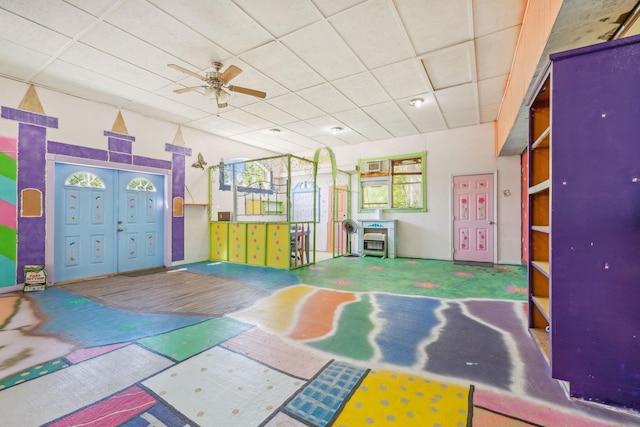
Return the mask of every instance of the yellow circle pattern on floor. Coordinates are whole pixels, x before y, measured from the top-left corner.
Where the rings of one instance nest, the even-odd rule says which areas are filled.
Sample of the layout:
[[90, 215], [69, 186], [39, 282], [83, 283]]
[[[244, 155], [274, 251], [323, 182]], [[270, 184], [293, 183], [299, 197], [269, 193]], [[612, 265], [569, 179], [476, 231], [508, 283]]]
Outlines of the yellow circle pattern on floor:
[[466, 426], [468, 418], [469, 389], [454, 385], [430, 380], [419, 376], [388, 371], [371, 371], [366, 377], [346, 405], [334, 424], [335, 427], [358, 426], [401, 426], [405, 427], [416, 426], [422, 427], [429, 426]]

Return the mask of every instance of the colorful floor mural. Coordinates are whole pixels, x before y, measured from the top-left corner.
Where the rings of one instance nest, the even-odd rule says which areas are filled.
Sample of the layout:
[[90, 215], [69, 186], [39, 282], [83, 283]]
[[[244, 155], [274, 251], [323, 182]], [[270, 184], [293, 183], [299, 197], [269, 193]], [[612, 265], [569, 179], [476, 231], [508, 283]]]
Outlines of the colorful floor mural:
[[358, 261], [331, 260], [291, 273], [265, 268], [213, 263], [201, 263], [180, 267], [201, 274], [222, 274], [269, 289], [271, 294], [250, 308], [225, 317], [142, 314], [113, 309], [52, 287], [42, 292], [0, 294], [0, 426], [246, 426], [295, 427], [354, 426], [607, 426], [640, 424], [640, 416], [608, 410], [567, 399], [561, 386], [550, 378], [525, 329], [526, 307], [516, 293], [505, 292], [506, 297], [453, 298], [459, 287], [472, 285], [455, 281], [511, 273], [514, 277], [496, 280], [493, 290], [483, 284], [483, 293], [501, 293], [506, 286], [522, 287], [522, 282], [512, 278], [523, 273], [505, 269], [486, 270], [450, 265], [445, 268], [470, 274], [457, 276], [436, 267], [432, 276], [420, 259], [424, 274], [419, 280], [439, 285], [448, 297], [423, 296], [424, 287], [415, 287], [415, 294], [386, 292], [382, 284], [390, 279], [383, 274], [371, 278], [371, 289], [361, 289], [360, 281], [378, 261], [360, 260], [364, 273], [341, 277], [354, 281], [354, 288], [301, 282], [303, 277], [332, 281], [334, 276], [323, 279], [317, 272], [352, 268]]

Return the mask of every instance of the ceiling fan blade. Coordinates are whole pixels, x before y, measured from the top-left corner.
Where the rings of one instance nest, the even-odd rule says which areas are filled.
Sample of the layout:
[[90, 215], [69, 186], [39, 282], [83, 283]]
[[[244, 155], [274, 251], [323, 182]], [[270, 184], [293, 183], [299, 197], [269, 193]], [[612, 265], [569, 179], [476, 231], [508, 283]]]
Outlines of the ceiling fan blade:
[[197, 90], [201, 88], [205, 88], [208, 86], [197, 86], [193, 87], [188, 87], [174, 90], [173, 92], [176, 93], [184, 93]]
[[176, 70], [192, 76], [201, 80], [205, 81], [208, 80], [204, 77], [196, 73], [186, 69], [178, 65], [174, 64], [168, 64], [169, 67], [174, 69]]
[[229, 86], [228, 89], [232, 91], [257, 97], [262, 98], [266, 98], [266, 93], [264, 92], [246, 88], [237, 86]]
[[242, 70], [236, 66], [232, 65], [231, 64], [219, 77], [219, 79], [225, 82], [226, 83], [233, 79], [234, 78], [242, 72]]

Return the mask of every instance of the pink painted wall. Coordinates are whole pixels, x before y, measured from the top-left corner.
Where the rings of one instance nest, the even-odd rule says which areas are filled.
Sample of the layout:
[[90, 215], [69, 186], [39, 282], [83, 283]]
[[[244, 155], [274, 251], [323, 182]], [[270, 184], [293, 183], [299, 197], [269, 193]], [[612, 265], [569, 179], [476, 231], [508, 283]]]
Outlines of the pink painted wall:
[[562, 4], [562, 0], [529, 0], [525, 13], [511, 72], [497, 121], [497, 128], [495, 154], [498, 155], [502, 149], [513, 126], [531, 80], [534, 74], [556, 18]]

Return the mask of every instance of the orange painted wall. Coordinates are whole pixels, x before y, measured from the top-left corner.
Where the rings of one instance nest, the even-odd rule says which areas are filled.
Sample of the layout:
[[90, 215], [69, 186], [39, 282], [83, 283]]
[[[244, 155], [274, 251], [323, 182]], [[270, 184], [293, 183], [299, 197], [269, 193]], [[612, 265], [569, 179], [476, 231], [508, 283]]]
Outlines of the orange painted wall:
[[497, 120], [496, 131], [496, 156], [500, 153], [515, 122], [517, 115], [548, 39], [551, 30], [562, 4], [562, 0], [529, 0], [525, 13], [510, 76]]

